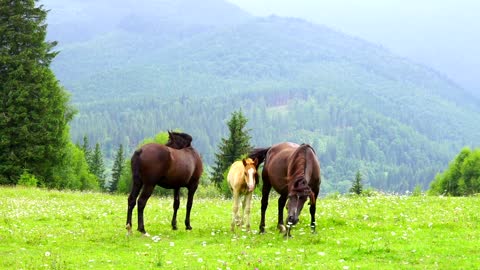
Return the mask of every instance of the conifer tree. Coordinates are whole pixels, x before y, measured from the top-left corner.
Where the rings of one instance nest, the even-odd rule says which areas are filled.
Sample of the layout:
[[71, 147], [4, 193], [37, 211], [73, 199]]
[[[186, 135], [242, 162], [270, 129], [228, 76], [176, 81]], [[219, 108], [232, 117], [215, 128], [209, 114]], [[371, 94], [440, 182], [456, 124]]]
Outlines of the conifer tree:
[[124, 155], [123, 146], [124, 145], [120, 144], [116, 154], [115, 157], [113, 166], [112, 171], [112, 178], [109, 186], [109, 190], [110, 192], [114, 192], [117, 190], [119, 181], [125, 166], [125, 159]]
[[106, 188], [105, 186], [106, 182], [105, 171], [105, 167], [103, 159], [103, 155], [101, 151], [100, 144], [96, 143], [94, 151], [92, 155], [92, 160], [90, 169], [91, 173], [92, 173], [97, 177], [99, 186], [101, 190], [105, 190]]
[[92, 154], [92, 152], [90, 148], [88, 137], [85, 134], [83, 137], [83, 142], [81, 146], [82, 151], [84, 152], [85, 158], [89, 167], [91, 166]]
[[251, 150], [249, 130], [245, 128], [248, 120], [243, 114], [241, 110], [232, 113], [231, 118], [227, 123], [229, 134], [228, 138], [222, 138], [218, 151], [215, 155], [215, 163], [213, 169], [212, 182], [216, 184], [217, 187], [220, 187], [224, 177], [224, 173], [234, 161], [238, 159], [243, 155], [248, 153]]
[[16, 184], [23, 171], [27, 171], [38, 179], [40, 184], [48, 186], [55, 186], [53, 175], [57, 167], [61, 166], [63, 158], [66, 154], [69, 137], [68, 122], [73, 118], [74, 110], [68, 105], [69, 97], [67, 93], [60, 85], [49, 67], [57, 52], [51, 51], [57, 42], [46, 42], [46, 20], [47, 12], [42, 6], [36, 7], [36, 0], [0, 0], [0, 184]]
[[350, 192], [358, 195], [362, 194], [363, 188], [362, 181], [362, 177], [359, 170], [358, 172], [357, 170], [356, 176], [351, 188], [350, 187]]

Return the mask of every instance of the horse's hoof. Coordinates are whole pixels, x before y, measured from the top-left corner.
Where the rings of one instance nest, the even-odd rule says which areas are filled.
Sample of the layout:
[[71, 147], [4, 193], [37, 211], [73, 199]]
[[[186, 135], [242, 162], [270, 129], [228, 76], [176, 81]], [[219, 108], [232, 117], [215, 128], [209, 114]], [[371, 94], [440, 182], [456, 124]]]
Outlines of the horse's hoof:
[[129, 224], [126, 225], [127, 232], [127, 236], [131, 235], [132, 233], [131, 225]]
[[286, 232], [286, 228], [282, 223], [280, 226], [279, 224], [277, 228], [281, 231], [279, 232], [283, 233]]
[[178, 229], [177, 226], [172, 226], [172, 230], [177, 230]]
[[144, 237], [145, 237], [149, 238], [150, 236], [150, 234], [146, 232], [141, 235]]
[[190, 226], [186, 226], [186, 230], [192, 230], [192, 227]]

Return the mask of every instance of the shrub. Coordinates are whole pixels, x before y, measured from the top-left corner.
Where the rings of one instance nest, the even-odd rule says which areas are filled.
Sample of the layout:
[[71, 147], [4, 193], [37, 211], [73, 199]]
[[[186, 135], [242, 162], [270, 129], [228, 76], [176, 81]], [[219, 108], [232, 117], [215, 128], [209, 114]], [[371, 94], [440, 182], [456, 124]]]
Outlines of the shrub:
[[220, 184], [220, 193], [227, 198], [232, 198], [232, 194], [233, 195], [228, 183], [227, 177], [229, 169], [227, 169], [223, 174], [223, 180]]
[[422, 196], [423, 194], [422, 188], [421, 185], [416, 185], [414, 188], [413, 193], [412, 191], [412, 196], [419, 197], [417, 196]]
[[36, 178], [33, 174], [28, 173], [28, 171], [26, 170], [24, 170], [19, 179], [17, 185], [21, 186], [30, 187], [37, 187], [38, 182]]

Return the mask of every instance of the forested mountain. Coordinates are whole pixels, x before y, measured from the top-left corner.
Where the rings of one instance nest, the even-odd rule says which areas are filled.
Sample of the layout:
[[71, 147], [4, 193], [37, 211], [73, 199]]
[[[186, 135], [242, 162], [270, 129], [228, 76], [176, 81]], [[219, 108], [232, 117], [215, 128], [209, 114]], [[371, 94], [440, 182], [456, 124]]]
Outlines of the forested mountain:
[[[264, 18], [253, 17], [234, 6], [221, 0], [197, 1], [126, 1], [121, 4], [110, 1], [51, 1], [42, 1], [52, 12], [50, 38], [60, 41], [60, 52], [52, 67], [63, 85], [72, 93], [72, 98], [79, 112], [72, 124], [71, 132], [74, 141], [80, 141], [83, 135], [89, 135], [90, 141], [101, 143], [110, 157], [119, 143], [124, 143], [128, 154], [144, 138], [168, 129], [180, 129], [191, 134], [207, 165], [211, 165], [220, 139], [227, 131], [226, 122], [232, 111], [240, 109], [249, 120], [247, 126], [251, 128], [252, 146], [266, 146], [282, 141], [307, 142], [314, 146], [321, 162], [324, 180], [322, 187], [328, 191], [347, 191], [357, 171], [361, 171], [367, 184], [383, 190], [400, 191], [410, 190], [416, 185], [426, 186], [463, 146], [477, 146], [480, 133], [480, 102], [435, 71], [395, 56], [385, 49], [321, 26], [297, 19], [271, 16]], [[82, 14], [65, 18], [55, 7], [67, 14]]]

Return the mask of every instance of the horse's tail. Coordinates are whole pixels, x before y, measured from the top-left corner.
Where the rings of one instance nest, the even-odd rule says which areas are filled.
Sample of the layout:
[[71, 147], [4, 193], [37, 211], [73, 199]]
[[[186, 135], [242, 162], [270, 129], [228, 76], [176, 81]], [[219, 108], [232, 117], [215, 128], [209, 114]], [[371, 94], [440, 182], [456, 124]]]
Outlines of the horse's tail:
[[270, 148], [270, 147], [266, 148], [256, 148], [251, 151], [248, 156], [249, 158], [254, 159], [256, 158], [258, 160], [257, 167], [257, 169], [259, 165], [265, 161], [267, 153]]
[[142, 151], [142, 149], [137, 149], [132, 156], [131, 161], [132, 179], [133, 182], [131, 183], [134, 185], [141, 181], [140, 176], [140, 155]]

